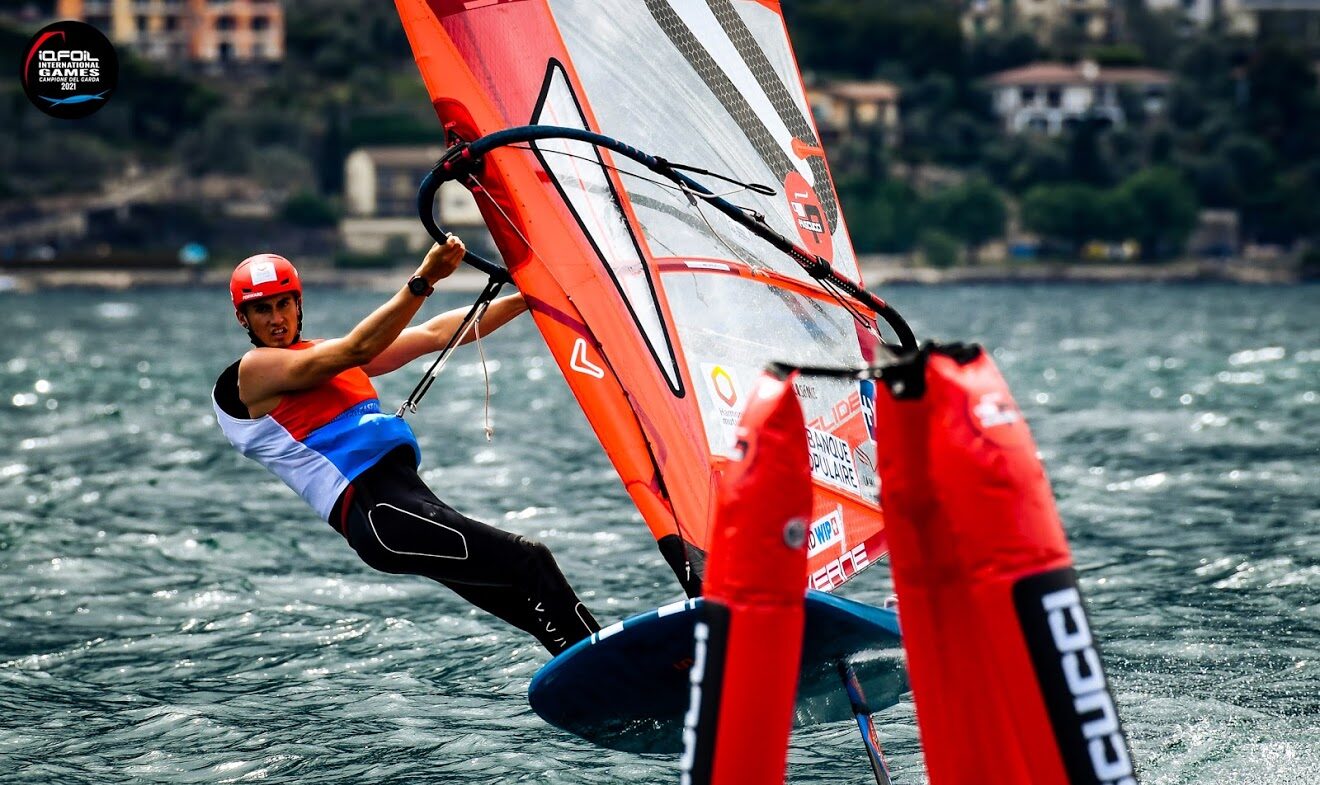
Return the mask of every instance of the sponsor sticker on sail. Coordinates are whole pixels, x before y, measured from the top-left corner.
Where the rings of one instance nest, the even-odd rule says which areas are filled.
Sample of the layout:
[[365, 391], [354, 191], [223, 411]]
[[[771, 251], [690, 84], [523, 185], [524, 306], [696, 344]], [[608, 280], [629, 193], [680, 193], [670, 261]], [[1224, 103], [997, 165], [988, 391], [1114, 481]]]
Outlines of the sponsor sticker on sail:
[[711, 449], [714, 454], [732, 456], [734, 452], [733, 448], [736, 442], [736, 428], [746, 406], [746, 397], [739, 381], [737, 368], [714, 363], [701, 363], [702, 375], [712, 402], [716, 428], [713, 429]]
[[841, 507], [837, 507], [827, 515], [814, 521], [810, 526], [807, 533], [808, 551], [808, 557], [814, 556], [832, 546], [841, 545], [844, 540], [844, 524]]
[[807, 427], [807, 437], [811, 461], [811, 471], [813, 478], [861, 496], [862, 490], [850, 445], [847, 441], [824, 431]]

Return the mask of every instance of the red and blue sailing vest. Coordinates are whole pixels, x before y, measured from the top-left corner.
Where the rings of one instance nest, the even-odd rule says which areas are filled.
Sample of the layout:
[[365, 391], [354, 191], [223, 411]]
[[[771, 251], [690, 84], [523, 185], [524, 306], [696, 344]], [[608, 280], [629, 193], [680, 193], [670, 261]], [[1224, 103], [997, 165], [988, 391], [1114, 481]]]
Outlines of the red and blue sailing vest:
[[[352, 368], [313, 388], [284, 394], [275, 409], [261, 418], [238, 418], [225, 411], [219, 401], [219, 387], [230, 373], [223, 374], [213, 394], [213, 407], [222, 432], [239, 452], [263, 465], [301, 496], [324, 519], [329, 520], [335, 503], [349, 483], [390, 451], [404, 445], [411, 446], [420, 463], [420, 449], [411, 428], [402, 418], [382, 412], [375, 388], [362, 368]], [[313, 346], [313, 342], [303, 341], [288, 348], [298, 351]], [[231, 368], [235, 389], [237, 385], [236, 364]]]

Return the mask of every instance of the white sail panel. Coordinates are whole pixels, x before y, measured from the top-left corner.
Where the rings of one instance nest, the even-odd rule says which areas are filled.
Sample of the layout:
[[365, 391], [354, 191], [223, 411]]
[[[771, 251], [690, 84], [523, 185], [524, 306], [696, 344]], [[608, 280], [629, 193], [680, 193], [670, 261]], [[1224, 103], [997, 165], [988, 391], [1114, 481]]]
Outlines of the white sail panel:
[[[716, 273], [697, 266], [690, 272], [669, 272], [661, 276], [701, 413], [711, 454], [734, 457], [733, 431], [746, 403], [745, 392], [754, 389], [756, 377], [769, 362], [780, 361], [806, 365], [856, 366], [862, 363], [859, 343], [839, 340], [841, 335], [856, 333], [852, 316], [840, 306], [751, 280]], [[806, 420], [819, 434], [815, 442], [821, 455], [817, 470], [824, 482], [873, 503], [878, 503], [878, 486], [870, 424], [863, 424], [869, 402], [857, 380], [815, 378], [798, 382], [798, 394]], [[843, 441], [832, 435], [852, 420], [853, 444], [834, 450], [828, 449]]]
[[[673, 390], [680, 391], [682, 387], [669, 339], [663, 325], [652, 281], [628, 222], [622, 212], [600, 152], [591, 144], [563, 139], [549, 139], [536, 142], [533, 146], [546, 170], [571, 206], [582, 228], [606, 265], [644, 335], [659, 366]], [[585, 118], [561, 67], [550, 69], [545, 96], [533, 123], [587, 130]]]
[[[780, 192], [770, 197], [742, 191], [731, 199], [764, 215], [770, 227], [790, 238], [799, 237], [799, 225], [783, 192], [788, 172], [795, 172], [833, 207], [833, 185], [816, 173], [824, 171], [823, 159], [806, 160], [797, 155], [784, 115], [801, 127], [815, 134], [800, 83], [792, 70], [790, 49], [778, 14], [755, 2], [724, 2], [749, 29], [756, 49], [740, 52], [714, 15], [706, 0], [550, 0], [557, 24], [588, 96], [610, 96], [591, 104], [600, 131], [673, 161], [696, 165], [746, 181], [768, 185]], [[752, 258], [786, 276], [808, 281], [800, 267], [741, 230], [731, 227], [722, 239], [703, 227], [692, 231], [706, 235], [703, 242], [655, 231], [664, 241], [676, 243], [675, 255]], [[833, 232], [824, 254], [841, 274], [856, 279], [858, 270], [850, 242], [834, 205]], [[768, 73], [754, 74], [747, 60], [769, 62]], [[638, 218], [650, 233], [652, 217], [639, 206]], [[645, 191], [630, 178], [624, 183], [630, 192]], [[664, 199], [691, 214], [685, 200]], [[773, 102], [766, 87], [779, 97]]]

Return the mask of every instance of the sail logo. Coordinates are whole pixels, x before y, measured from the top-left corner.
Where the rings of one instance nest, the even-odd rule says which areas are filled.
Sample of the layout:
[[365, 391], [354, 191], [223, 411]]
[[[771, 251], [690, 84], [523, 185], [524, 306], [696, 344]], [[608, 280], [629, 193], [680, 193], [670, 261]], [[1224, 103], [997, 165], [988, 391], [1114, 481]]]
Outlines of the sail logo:
[[824, 431], [807, 427], [807, 438], [811, 463], [811, 473], [813, 477], [826, 483], [861, 495], [861, 487], [851, 449], [847, 441]]
[[700, 367], [709, 398], [709, 405], [702, 403], [702, 411], [712, 452], [721, 455], [737, 457], [737, 427], [746, 405], [746, 397], [738, 380], [739, 370], [735, 367], [712, 363], [702, 363]]
[[798, 230], [799, 237], [810, 252], [831, 262], [833, 255], [833, 242], [826, 223], [820, 199], [800, 172], [793, 170], [787, 174], [784, 185], [784, 193], [787, 198], [791, 220]]
[[846, 398], [836, 401], [825, 414], [814, 418], [806, 424], [810, 427], [825, 430], [836, 430], [863, 410], [864, 404], [859, 393], [854, 391]]
[[812, 523], [807, 532], [808, 557], [813, 556], [836, 544], [842, 544], [844, 537], [844, 528], [841, 510], [837, 507], [834, 511]]
[[799, 399], [806, 400], [817, 400], [819, 395], [815, 386], [796, 377], [795, 376], [793, 383], [794, 390]]
[[868, 440], [856, 447], [853, 451], [854, 462], [858, 468], [858, 477], [860, 481], [864, 497], [873, 502], [878, 502], [880, 483], [875, 456], [876, 442]]
[[1068, 568], [1024, 578], [1013, 589], [1015, 604], [1060, 753], [1071, 782], [1088, 785], [1138, 785], [1132, 760], [1076, 583], [1075, 573]]
[[815, 240], [819, 240], [819, 235], [824, 234], [824, 226], [820, 209], [806, 200], [810, 197], [808, 193], [794, 194], [790, 203], [797, 217], [798, 226], [812, 234]]
[[849, 578], [868, 565], [869, 561], [865, 543], [861, 543], [823, 566], [812, 573], [810, 579], [810, 584], [812, 588], [822, 591], [830, 591], [846, 582]]
[[728, 406], [736, 406], [739, 400], [739, 394], [735, 382], [728, 372], [721, 366], [716, 365], [710, 373], [711, 387], [717, 397]]
[[605, 375], [604, 369], [592, 362], [588, 357], [588, 348], [584, 339], [578, 338], [574, 344], [570, 360], [570, 368], [579, 373], [598, 379], [603, 379]]
[[973, 412], [983, 428], [989, 428], [1002, 425], [1007, 425], [1017, 422], [1021, 419], [1021, 415], [1017, 408], [1011, 400], [1005, 400], [1005, 396], [998, 392], [989, 392], [982, 395], [978, 403], [973, 407]]
[[860, 402], [867, 435], [869, 439], [874, 439], [876, 421], [875, 408], [875, 386], [873, 381], [863, 379], [860, 383]]

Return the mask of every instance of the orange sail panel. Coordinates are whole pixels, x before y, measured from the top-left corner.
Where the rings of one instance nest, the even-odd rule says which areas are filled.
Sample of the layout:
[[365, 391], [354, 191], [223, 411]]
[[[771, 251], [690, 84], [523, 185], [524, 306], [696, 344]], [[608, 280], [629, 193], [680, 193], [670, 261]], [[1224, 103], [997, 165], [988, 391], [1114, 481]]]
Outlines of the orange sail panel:
[[[769, 361], [858, 366], [875, 338], [858, 328], [851, 312], [783, 253], [634, 162], [579, 140], [549, 139], [498, 148], [468, 180], [497, 245], [564, 376], [664, 554], [690, 595], [698, 592], [714, 510], [714, 487], [734, 448], [734, 430], [760, 371]], [[831, 264], [839, 274], [857, 281], [857, 265], [777, 2], [757, 0], [396, 0], [396, 5], [447, 141], [467, 141], [517, 125], [560, 126], [601, 133], [658, 156], [770, 188], [737, 192], [727, 198], [763, 216], [768, 226]], [[811, 455], [815, 494], [809, 537], [809, 587], [832, 590], [883, 555], [885, 548], [872, 430], [872, 383], [837, 379], [798, 380]]]

